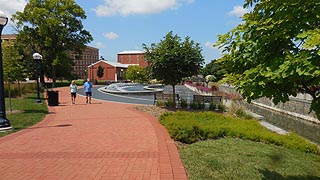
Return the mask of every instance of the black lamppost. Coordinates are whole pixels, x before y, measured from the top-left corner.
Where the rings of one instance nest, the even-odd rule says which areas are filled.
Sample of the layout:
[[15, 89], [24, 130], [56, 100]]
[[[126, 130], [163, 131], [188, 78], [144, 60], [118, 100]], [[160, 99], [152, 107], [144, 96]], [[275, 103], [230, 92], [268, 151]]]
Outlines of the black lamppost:
[[5, 103], [4, 90], [4, 83], [3, 72], [2, 55], [2, 38], [1, 40], [2, 31], [4, 27], [7, 23], [8, 22], [8, 18], [6, 17], [0, 16], [0, 131], [7, 130], [12, 128], [9, 121], [6, 117]]
[[37, 78], [36, 76], [37, 90], [37, 98], [36, 102], [39, 103], [41, 103], [40, 94], [39, 81], [38, 76], [39, 78], [39, 72], [40, 70], [39, 65], [40, 67], [40, 62], [42, 59], [42, 55], [41, 55], [38, 53], [34, 53], [33, 56], [33, 58], [36, 62], [36, 66], [37, 66], [36, 70]]

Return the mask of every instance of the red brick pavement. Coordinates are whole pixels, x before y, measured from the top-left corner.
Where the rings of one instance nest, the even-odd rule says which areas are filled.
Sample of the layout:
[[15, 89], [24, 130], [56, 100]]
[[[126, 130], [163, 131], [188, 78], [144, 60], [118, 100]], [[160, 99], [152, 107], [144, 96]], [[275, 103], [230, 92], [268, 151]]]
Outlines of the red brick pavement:
[[75, 105], [71, 105], [68, 88], [58, 88], [60, 105], [49, 107], [49, 113], [43, 121], [32, 127], [7, 136], [0, 139], [0, 180], [65, 180], [63, 179], [74, 180], [127, 179], [157, 180], [182, 179], [187, 179], [186, 173], [173, 140], [169, 136], [165, 128], [158, 123], [156, 118], [148, 114], [134, 110], [134, 105], [130, 105], [93, 100], [92, 104], [86, 104], [84, 97], [78, 96]]

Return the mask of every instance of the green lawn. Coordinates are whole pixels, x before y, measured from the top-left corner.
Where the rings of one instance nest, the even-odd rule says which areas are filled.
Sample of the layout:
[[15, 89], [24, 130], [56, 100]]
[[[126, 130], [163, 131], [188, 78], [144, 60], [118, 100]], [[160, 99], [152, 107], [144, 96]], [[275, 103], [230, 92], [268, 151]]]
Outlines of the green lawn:
[[[2, 132], [0, 132], [0, 137], [4, 136], [11, 133], [15, 132], [33, 125], [39, 122], [44, 119], [45, 115], [48, 114], [48, 109], [44, 99], [42, 97], [42, 103], [38, 104], [37, 102], [36, 104], [36, 94], [23, 95], [25, 96], [22, 98], [13, 98], [11, 99], [12, 109], [14, 113], [7, 112], [7, 117], [10, 121], [11, 125], [14, 129], [10, 131]], [[7, 98], [5, 99], [6, 105], [6, 110], [9, 111], [9, 99]], [[18, 112], [14, 111], [18, 110]]]
[[181, 158], [188, 173], [189, 180], [207, 180], [211, 179], [226, 180], [234, 179], [239, 180], [274, 179], [275, 180], [320, 180], [320, 156], [315, 154], [302, 152], [298, 150], [293, 150], [278, 146], [234, 138], [223, 138], [223, 139], [203, 141], [188, 145], [182, 146], [179, 149]]
[[278, 180], [287, 179], [307, 180], [320, 179], [320, 154], [319, 147], [305, 139], [293, 133], [286, 135], [281, 135], [270, 131], [258, 123], [257, 120], [246, 120], [227, 115], [209, 112], [182, 112], [168, 113], [162, 114], [160, 118], [160, 123], [166, 127], [172, 138], [185, 144], [178, 146], [183, 163], [187, 171], [189, 179], [193, 180], [209, 180], [213, 179], [222, 180], [228, 180], [232, 179], [239, 180], [271, 179]]

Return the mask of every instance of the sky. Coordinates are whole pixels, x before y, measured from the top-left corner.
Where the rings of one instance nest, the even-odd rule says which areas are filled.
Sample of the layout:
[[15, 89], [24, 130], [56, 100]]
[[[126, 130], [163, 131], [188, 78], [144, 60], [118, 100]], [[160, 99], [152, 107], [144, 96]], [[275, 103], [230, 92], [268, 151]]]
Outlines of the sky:
[[[171, 31], [183, 39], [188, 36], [202, 47], [202, 53], [206, 64], [211, 62], [211, 60], [221, 57], [221, 51], [212, 45], [217, 41], [217, 35], [226, 33], [237, 26], [241, 21], [241, 16], [249, 10], [241, 8], [245, 0], [76, 0], [74, 1], [86, 11], [87, 18], [82, 21], [84, 28], [90, 32], [94, 39], [88, 46], [99, 48], [99, 55], [104, 57], [105, 60], [116, 62], [118, 53], [124, 51], [139, 50], [143, 50], [142, 44], [146, 44], [149, 48], [152, 43], [158, 43], [163, 40], [166, 34]], [[0, 15], [4, 15], [10, 18], [16, 11], [22, 11], [29, 0], [0, 0]], [[16, 33], [11, 22], [3, 29], [3, 34], [9, 34]]]

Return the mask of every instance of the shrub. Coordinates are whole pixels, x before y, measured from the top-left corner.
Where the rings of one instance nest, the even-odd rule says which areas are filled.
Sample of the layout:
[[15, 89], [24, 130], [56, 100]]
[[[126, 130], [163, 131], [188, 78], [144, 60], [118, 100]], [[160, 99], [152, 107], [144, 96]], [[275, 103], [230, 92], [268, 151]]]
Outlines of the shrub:
[[168, 108], [175, 108], [175, 103], [173, 99], [171, 98], [166, 101], [165, 102], [165, 106]]
[[157, 100], [156, 102], [156, 106], [160, 107], [164, 107], [165, 106], [165, 102], [160, 100]]
[[253, 119], [253, 117], [249, 114], [242, 108], [240, 108], [236, 110], [235, 115], [238, 117], [245, 119]]
[[[20, 90], [22, 95], [29, 94], [27, 93], [32, 93], [36, 92], [36, 83], [20, 83]], [[18, 83], [11, 83], [10, 86], [10, 93], [11, 97], [18, 97], [19, 95], [19, 90]], [[10, 84], [6, 83], [4, 85], [4, 93], [5, 97], [8, 97], [9, 95], [9, 85]]]
[[214, 111], [225, 112], [226, 110], [226, 106], [222, 103], [217, 103], [219, 104], [214, 103], [210, 103], [209, 108], [209, 110]]
[[209, 110], [219, 110], [219, 104], [215, 103], [210, 103], [209, 108]]
[[200, 102], [193, 102], [190, 104], [190, 108], [196, 110], [204, 109], [205, 108], [205, 104]]
[[246, 120], [211, 112], [199, 112], [201, 113], [179, 111], [175, 113], [167, 113], [159, 117], [160, 123], [164, 125], [168, 130], [173, 139], [186, 143], [193, 143], [200, 140], [213, 139], [224, 137], [232, 137], [267, 143], [285, 147], [291, 149], [297, 149], [306, 152], [320, 154], [320, 152], [316, 145], [309, 142], [303, 138], [293, 133], [286, 135], [275, 134], [262, 126], [255, 120]]
[[188, 108], [188, 104], [186, 100], [182, 99], [181, 102], [181, 108], [185, 109]]

